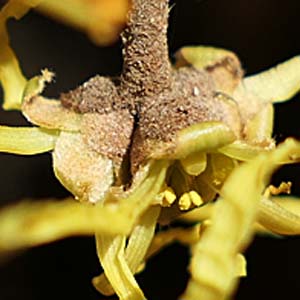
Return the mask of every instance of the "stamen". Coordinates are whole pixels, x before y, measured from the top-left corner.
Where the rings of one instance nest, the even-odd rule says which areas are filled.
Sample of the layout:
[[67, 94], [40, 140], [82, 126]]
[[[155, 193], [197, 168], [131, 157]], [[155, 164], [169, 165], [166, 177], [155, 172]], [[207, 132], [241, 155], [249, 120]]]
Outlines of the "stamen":
[[198, 207], [199, 206], [204, 203], [204, 202], [201, 196], [195, 191], [191, 191], [189, 194], [192, 202], [194, 205]]
[[180, 211], [181, 210], [187, 210], [191, 208], [192, 204], [191, 199], [189, 195], [189, 193], [184, 193], [180, 198], [178, 203]]
[[180, 198], [178, 203], [180, 211], [181, 210], [187, 210], [193, 207], [194, 206], [199, 206], [204, 203], [201, 196], [195, 191], [191, 191], [183, 194]]
[[162, 205], [164, 207], [168, 207], [172, 205], [175, 201], [176, 199], [176, 195], [174, 191], [171, 187], [166, 187], [166, 189], [161, 193], [163, 194]]

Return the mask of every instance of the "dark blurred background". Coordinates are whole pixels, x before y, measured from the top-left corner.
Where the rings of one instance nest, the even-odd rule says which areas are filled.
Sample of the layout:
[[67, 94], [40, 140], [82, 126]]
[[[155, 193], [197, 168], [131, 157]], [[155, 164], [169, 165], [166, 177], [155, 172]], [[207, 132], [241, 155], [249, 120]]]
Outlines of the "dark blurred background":
[[[242, 61], [245, 70], [249, 74], [263, 70], [300, 53], [300, 29], [299, 22], [300, 0], [176, 0], [170, 14], [169, 42], [171, 58], [177, 49], [185, 45], [204, 44], [227, 48], [238, 54]], [[48, 95], [57, 96], [62, 92], [73, 88], [95, 74], [115, 75], [120, 72], [122, 63], [120, 43], [104, 48], [95, 47], [84, 35], [32, 12], [18, 22], [11, 20], [8, 26], [13, 45], [27, 78], [37, 74], [41, 69], [47, 67], [56, 73], [56, 81], [46, 90]], [[42, 300], [81, 299], [87, 300], [104, 299], [93, 288], [90, 282], [91, 278], [99, 273], [100, 268], [96, 257], [93, 238], [72, 238], [26, 251], [0, 265], [0, 300]], [[300, 238], [276, 239], [257, 237], [246, 253], [248, 261], [248, 277], [242, 280], [235, 299], [241, 300], [252, 299], [299, 299], [300, 289], [298, 273], [300, 266]], [[54, 177], [51, 167], [51, 158], [49, 154], [28, 157], [0, 154], [0, 161], [0, 200], [1, 206], [26, 198], [64, 197], [67, 193]], [[188, 251], [177, 244], [166, 249], [148, 263], [146, 271], [137, 277], [148, 299], [176, 299], [183, 291], [187, 278]], [[275, 136], [279, 142], [288, 136], [300, 137], [299, 124], [300, 99], [298, 95], [291, 102], [276, 105]], [[282, 179], [294, 182], [293, 191], [300, 196], [300, 169], [297, 165], [284, 168], [273, 177], [275, 183]], [[18, 112], [0, 112], [0, 123], [8, 125], [23, 125], [27, 124]]]

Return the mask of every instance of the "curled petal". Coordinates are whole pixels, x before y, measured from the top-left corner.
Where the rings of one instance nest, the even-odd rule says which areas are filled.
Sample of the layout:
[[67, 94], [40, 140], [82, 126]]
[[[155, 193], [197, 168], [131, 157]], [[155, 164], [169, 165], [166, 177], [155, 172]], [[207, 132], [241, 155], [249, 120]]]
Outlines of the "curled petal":
[[244, 134], [246, 139], [253, 143], [257, 143], [272, 144], [271, 136], [273, 124], [273, 112], [272, 103], [281, 102], [288, 100], [296, 94], [300, 88], [300, 56], [291, 59], [267, 71], [260, 73], [260, 74], [247, 77], [242, 81], [234, 91], [232, 95], [239, 105], [241, 117], [245, 125], [244, 128]]
[[172, 144], [170, 149], [166, 149], [165, 146], [161, 148], [155, 149], [150, 157], [157, 158], [182, 159], [194, 153], [211, 151], [231, 143], [236, 139], [235, 135], [228, 126], [220, 122], [205, 122], [192, 125], [179, 131], [176, 138], [175, 143], [175, 150]]
[[[127, 246], [125, 250], [125, 259], [128, 266], [132, 273], [135, 274], [138, 270], [144, 259], [147, 252], [149, 246], [152, 240], [156, 226], [156, 222], [160, 211], [160, 207], [150, 207], [141, 218], [139, 222], [134, 228], [129, 238]], [[95, 288], [103, 294], [108, 295], [112, 295], [114, 292], [114, 290], [109, 283], [104, 273], [99, 276], [94, 278], [93, 281]], [[100, 243], [98, 247], [103, 247]]]
[[113, 164], [111, 160], [89, 149], [83, 141], [80, 133], [62, 132], [58, 138], [53, 156], [53, 162], [55, 175], [68, 190], [70, 190], [75, 197], [82, 201], [96, 202], [104, 198], [105, 195], [114, 180], [113, 169]]
[[[125, 256], [125, 252], [126, 236], [122, 235], [110, 236], [106, 236], [100, 233], [96, 235], [96, 243], [98, 256], [107, 277], [109, 281], [113, 287], [120, 300], [145, 300], [145, 296], [144, 296], [142, 291], [139, 287], [126, 261]], [[97, 284], [97, 280], [95, 280], [93, 284]]]
[[291, 98], [299, 91], [300, 87], [300, 56], [297, 56], [268, 70], [253, 76], [246, 77], [240, 84], [235, 92], [237, 94], [242, 93], [242, 90], [255, 95], [264, 101], [271, 102], [282, 102], [287, 100]]
[[[214, 208], [215, 203], [209, 203], [199, 208], [194, 209], [186, 213], [181, 215], [178, 219], [183, 222], [192, 223], [198, 222], [203, 222], [206, 220], [211, 218]], [[275, 230], [273, 230], [273, 232], [266, 227], [262, 225], [262, 221], [260, 224], [259, 222], [262, 208], [260, 204], [260, 206], [258, 214], [258, 220], [255, 224], [254, 227], [255, 233], [264, 236], [264, 235], [271, 236], [279, 236], [275, 234]], [[290, 206], [295, 207], [298, 207], [298, 209], [296, 208], [296, 211], [299, 212], [298, 214], [300, 215], [300, 206], [298, 202], [298, 204], [294, 206], [294, 204], [289, 201], [286, 201], [289, 203], [284, 202], [284, 207], [288, 206], [290, 208]], [[294, 209], [290, 209], [293, 213], [296, 213]], [[280, 203], [282, 202], [281, 200]]]
[[54, 147], [60, 131], [54, 130], [43, 129], [31, 127], [16, 127], [0, 126], [0, 152], [5, 152], [17, 154], [31, 155], [46, 152], [52, 150]]
[[22, 97], [23, 90], [26, 84], [26, 80], [22, 73], [20, 69], [19, 64], [13, 52], [9, 47], [5, 45], [1, 45], [0, 54], [0, 79], [4, 92], [4, 97], [3, 108], [7, 110], [16, 109], [20, 109]]
[[[216, 203], [212, 218], [211, 226], [208, 226], [195, 248], [190, 267], [192, 278], [183, 297], [186, 300], [193, 299], [214, 300], [227, 299], [234, 289], [236, 282], [236, 262], [235, 258], [237, 254], [242, 249], [249, 243], [253, 233], [254, 224], [257, 214], [262, 193], [272, 173], [278, 166], [278, 162], [286, 159], [289, 155], [300, 147], [299, 143], [292, 140], [288, 140], [269, 154], [262, 154], [253, 160], [238, 167], [234, 170], [226, 181], [221, 191], [222, 198]], [[243, 177], [243, 181], [239, 180]]]
[[129, 218], [109, 207], [94, 206], [76, 202], [73, 200], [53, 201], [41, 201], [32, 203], [28, 202], [23, 202], [15, 206], [8, 207], [0, 211], [0, 251], [9, 251], [16, 250], [20, 248], [30, 247], [50, 242], [70, 236], [81, 235], [93, 235], [96, 231], [100, 231], [104, 234], [128, 234], [130, 228]]
[[0, 53], [0, 81], [4, 91], [4, 101], [3, 105], [4, 109], [20, 109], [23, 91], [26, 83], [26, 79], [23, 75], [16, 57], [9, 44], [9, 39], [6, 27], [6, 22], [9, 18], [13, 17], [17, 19], [21, 18], [29, 9], [21, 3], [17, 1], [9, 1], [2, 9], [0, 13], [0, 38], [1, 42]]
[[17, 59], [9, 44], [9, 38], [6, 27], [6, 23], [9, 18], [19, 19], [27, 13], [31, 7], [38, 5], [41, 0], [27, 0], [26, 6], [22, 1], [14, 0], [9, 0], [3, 7], [0, 13], [0, 38], [1, 42], [0, 53], [0, 82], [3, 88], [4, 92], [4, 99], [3, 108], [8, 110], [11, 109], [20, 109], [22, 98], [23, 92], [27, 81], [23, 74], [21, 70]]
[[136, 273], [142, 261], [145, 257], [146, 253], [154, 235], [155, 230], [156, 226], [156, 222], [160, 212], [160, 208], [156, 206], [149, 208], [144, 214], [141, 218], [140, 222], [136, 225], [131, 234], [125, 251], [126, 259], [130, 268], [134, 274]]
[[178, 133], [178, 137], [176, 150], [174, 156], [179, 157], [185, 157], [189, 154], [194, 153], [200, 151], [207, 151], [211, 150], [216, 149], [226, 144], [228, 144], [234, 141], [235, 137], [234, 133], [224, 124], [216, 122], [208, 122], [206, 123], [196, 124], [182, 130]]
[[274, 233], [278, 234], [287, 235], [300, 235], [300, 203], [299, 199], [292, 199], [287, 197], [287, 199], [281, 199], [281, 197], [275, 197], [271, 199], [262, 198], [258, 215], [258, 222], [266, 228]]
[[244, 141], [239, 140], [220, 148], [218, 151], [219, 152], [231, 158], [242, 161], [248, 161], [254, 158], [260, 154], [260, 153], [267, 152], [271, 151], [275, 146], [275, 144], [261, 145], [250, 144]]

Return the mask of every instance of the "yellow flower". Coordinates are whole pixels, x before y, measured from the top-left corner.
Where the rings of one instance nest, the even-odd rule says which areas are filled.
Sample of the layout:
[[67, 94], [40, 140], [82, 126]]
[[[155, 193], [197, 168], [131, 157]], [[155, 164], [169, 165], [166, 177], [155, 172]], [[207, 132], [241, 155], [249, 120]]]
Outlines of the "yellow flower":
[[[21, 17], [28, 9], [12, 0], [0, 13], [0, 36], [5, 45], [0, 50], [0, 80], [5, 92], [4, 108], [20, 108], [24, 116], [37, 127], [16, 127], [0, 126], [0, 151], [28, 155], [52, 151], [55, 175], [80, 203], [69, 199], [62, 201], [47, 201], [36, 204], [22, 203], [14, 207], [9, 207], [0, 212], [0, 251], [9, 251], [48, 242], [71, 235], [96, 235], [97, 252], [105, 273], [93, 278], [94, 287], [106, 296], [116, 293], [120, 299], [141, 300], [146, 298], [133, 276], [142, 270], [146, 261], [163, 247], [176, 240], [190, 247], [192, 255], [190, 266], [191, 277], [184, 295], [184, 299], [222, 300], [228, 298], [233, 291], [238, 277], [246, 275], [246, 262], [241, 253], [250, 242], [255, 230], [261, 230], [261, 225], [268, 231], [280, 234], [300, 234], [299, 203], [291, 200], [284, 202], [277, 199], [272, 195], [289, 190], [289, 183], [277, 188], [268, 188], [271, 173], [281, 165], [300, 161], [300, 144], [290, 138], [277, 147], [272, 137], [273, 113], [273, 103], [287, 100], [300, 90], [300, 58], [296, 57], [266, 72], [244, 78], [237, 57], [229, 51], [207, 47], [187, 47], [180, 50], [177, 55], [176, 68], [191, 65], [208, 73], [214, 85], [214, 100], [220, 107], [222, 118], [204, 120], [177, 130], [173, 139], [169, 141], [142, 138], [134, 124], [132, 116], [121, 110], [107, 113], [91, 112], [76, 112], [66, 107], [58, 100], [45, 98], [41, 95], [47, 82], [51, 82], [53, 74], [45, 69], [42, 74], [27, 81], [22, 74], [9, 44], [5, 23], [8, 17]], [[111, 121], [117, 129], [118, 121], [123, 123], [122, 141], [127, 145], [118, 152], [119, 156], [110, 155], [117, 147], [109, 133]], [[194, 221], [196, 225], [187, 229], [173, 228], [155, 234], [156, 223], [169, 224], [178, 219], [187, 222]], [[132, 146], [132, 163], [135, 163], [132, 174], [123, 174], [129, 171], [123, 165], [128, 144]], [[99, 131], [99, 123], [109, 137], [106, 152], [97, 148], [104, 138]], [[196, 85], [191, 92], [197, 97], [200, 91]], [[44, 5], [53, 5], [53, 1], [46, 1]], [[31, 5], [38, 4], [32, 0]]]

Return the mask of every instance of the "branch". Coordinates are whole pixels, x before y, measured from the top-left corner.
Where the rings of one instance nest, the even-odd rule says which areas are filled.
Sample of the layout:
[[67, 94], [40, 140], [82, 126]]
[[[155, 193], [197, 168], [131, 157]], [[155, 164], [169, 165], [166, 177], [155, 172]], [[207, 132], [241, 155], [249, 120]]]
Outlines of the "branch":
[[168, 8], [168, 0], [154, 0], [150, 1], [138, 0], [133, 0], [133, 5], [128, 17], [127, 26], [122, 35], [124, 46], [123, 54], [124, 60], [123, 72], [121, 76], [121, 89], [123, 93], [139, 97], [156, 95], [170, 86], [171, 80], [171, 67], [168, 56], [167, 33], [169, 6]]

